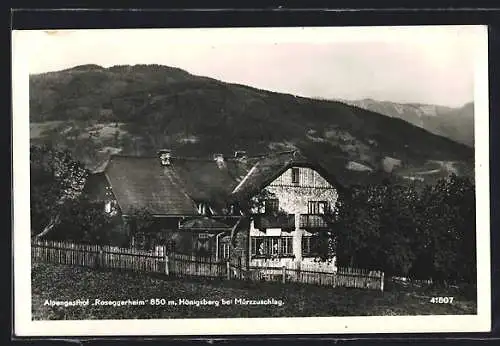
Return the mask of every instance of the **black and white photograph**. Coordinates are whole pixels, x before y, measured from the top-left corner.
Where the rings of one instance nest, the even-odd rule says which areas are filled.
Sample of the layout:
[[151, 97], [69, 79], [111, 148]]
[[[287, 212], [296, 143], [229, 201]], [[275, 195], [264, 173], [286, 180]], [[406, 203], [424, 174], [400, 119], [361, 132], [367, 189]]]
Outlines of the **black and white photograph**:
[[486, 26], [448, 26], [156, 29], [13, 30], [13, 106], [15, 327], [17, 335], [191, 335], [195, 334], [469, 332], [490, 330], [490, 272], [488, 79]]

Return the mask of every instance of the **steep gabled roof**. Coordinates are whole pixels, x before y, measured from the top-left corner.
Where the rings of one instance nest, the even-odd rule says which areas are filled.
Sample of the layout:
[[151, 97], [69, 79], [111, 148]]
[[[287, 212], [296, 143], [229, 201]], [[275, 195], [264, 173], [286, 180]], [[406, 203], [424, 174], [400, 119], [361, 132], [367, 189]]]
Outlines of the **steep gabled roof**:
[[161, 166], [157, 157], [112, 156], [106, 168], [105, 173], [108, 180], [119, 205], [124, 214], [129, 214], [136, 208], [146, 208], [153, 214], [168, 215], [189, 215], [198, 213], [196, 205], [184, 189], [175, 171], [168, 167]]
[[227, 198], [234, 188], [244, 177], [248, 173], [249, 167], [249, 162], [226, 159], [223, 164], [219, 164], [213, 160], [209, 159], [177, 158], [171, 159], [171, 169], [175, 171], [182, 182], [186, 192], [193, 200], [202, 201], [220, 202], [227, 199]]
[[197, 202], [209, 202], [212, 207], [223, 207], [227, 202], [248, 198], [259, 191], [291, 166], [307, 166], [317, 169], [322, 174], [326, 173], [321, 167], [310, 161], [298, 151], [285, 152], [242, 159], [227, 159], [221, 164], [212, 159], [187, 158], [171, 157], [169, 165], [162, 166], [158, 157], [140, 157], [117, 155], [112, 155], [104, 171], [122, 212], [127, 215], [137, 208], [147, 208], [152, 213], [158, 215], [198, 215]]
[[291, 167], [309, 167], [316, 170], [328, 181], [338, 186], [338, 182], [332, 182], [332, 178], [324, 168], [318, 163], [306, 157], [299, 151], [289, 151], [268, 155], [263, 157], [255, 163], [248, 173], [234, 189], [231, 196], [235, 200], [242, 200], [250, 197], [256, 194], [263, 188], [269, 184], [284, 172]]

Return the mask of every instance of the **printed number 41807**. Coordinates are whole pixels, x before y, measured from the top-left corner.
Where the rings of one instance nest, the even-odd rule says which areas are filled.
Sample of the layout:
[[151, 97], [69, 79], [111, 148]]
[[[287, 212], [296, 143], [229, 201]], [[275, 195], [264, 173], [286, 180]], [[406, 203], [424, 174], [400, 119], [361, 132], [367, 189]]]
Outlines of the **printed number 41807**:
[[441, 296], [437, 297], [432, 297], [430, 300], [431, 303], [437, 303], [448, 304], [453, 302], [453, 298], [455, 297], [444, 297]]

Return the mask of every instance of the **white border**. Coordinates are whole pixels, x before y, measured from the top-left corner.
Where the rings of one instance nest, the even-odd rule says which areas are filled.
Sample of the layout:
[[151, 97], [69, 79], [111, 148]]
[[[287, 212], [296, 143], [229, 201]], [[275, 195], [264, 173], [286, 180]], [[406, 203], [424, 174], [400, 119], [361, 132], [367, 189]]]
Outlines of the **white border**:
[[[487, 26], [466, 26], [470, 29], [477, 30], [477, 55], [475, 73], [475, 134], [477, 234], [478, 315], [452, 316], [401, 316], [339, 317], [199, 319], [135, 320], [55, 321], [31, 321], [30, 215], [28, 211], [29, 201], [29, 126], [28, 59], [30, 52], [29, 40], [25, 39], [30, 31], [12, 31], [13, 89], [13, 130], [14, 254], [14, 331], [16, 336], [116, 336], [139, 335], [212, 335], [271, 334], [409, 333], [434, 332], [488, 332], [491, 328], [489, 184], [489, 139]], [[254, 40], [258, 42], [294, 41], [321, 42], [331, 41], [333, 36], [338, 41], [349, 41], [379, 39], [384, 32], [396, 30], [402, 34], [400, 38], [404, 39], [404, 33], [414, 32], [416, 40], [422, 27], [345, 27], [341, 28], [302, 28], [176, 29], [175, 37], [181, 42], [191, 42], [195, 39], [202, 40], [208, 35], [213, 39], [220, 36], [220, 42], [230, 43]], [[214, 35], [227, 32], [231, 35]]]

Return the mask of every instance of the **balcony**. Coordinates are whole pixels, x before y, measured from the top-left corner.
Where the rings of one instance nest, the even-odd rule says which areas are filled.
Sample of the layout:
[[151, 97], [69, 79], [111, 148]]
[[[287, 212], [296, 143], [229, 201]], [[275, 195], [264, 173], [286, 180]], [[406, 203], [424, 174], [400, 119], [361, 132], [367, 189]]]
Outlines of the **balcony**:
[[323, 215], [317, 214], [301, 214], [300, 217], [300, 228], [306, 229], [310, 229], [327, 228], [329, 227], [328, 223], [325, 221]]
[[269, 214], [259, 214], [254, 216], [254, 224], [255, 228], [263, 230], [269, 228], [294, 229], [295, 225], [294, 214], [281, 214], [277, 215]]

